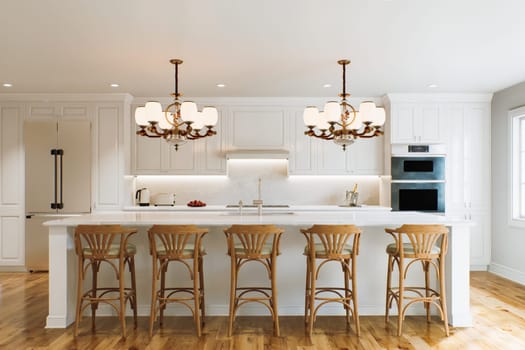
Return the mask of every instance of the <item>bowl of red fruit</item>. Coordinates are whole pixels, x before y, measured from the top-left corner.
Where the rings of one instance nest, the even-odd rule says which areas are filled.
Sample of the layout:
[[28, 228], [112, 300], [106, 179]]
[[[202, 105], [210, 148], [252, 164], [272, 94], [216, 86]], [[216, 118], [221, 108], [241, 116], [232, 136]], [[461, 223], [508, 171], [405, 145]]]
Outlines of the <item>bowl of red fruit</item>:
[[193, 200], [189, 202], [188, 201], [187, 206], [192, 207], [203, 207], [207, 204], [199, 200]]

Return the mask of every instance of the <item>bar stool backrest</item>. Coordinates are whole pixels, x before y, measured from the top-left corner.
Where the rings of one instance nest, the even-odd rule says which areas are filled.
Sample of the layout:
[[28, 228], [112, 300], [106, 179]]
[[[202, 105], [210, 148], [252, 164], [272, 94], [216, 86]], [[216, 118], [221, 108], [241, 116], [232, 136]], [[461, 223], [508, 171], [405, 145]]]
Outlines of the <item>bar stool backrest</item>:
[[200, 228], [194, 225], [154, 225], [149, 229], [148, 234], [150, 245], [150, 251], [151, 255], [157, 255], [167, 259], [188, 258], [193, 258], [199, 255], [200, 251], [202, 237], [208, 233], [208, 229]]
[[125, 228], [119, 225], [78, 225], [75, 230], [75, 250], [77, 255], [88, 258], [97, 259], [117, 258], [124, 255], [126, 252], [127, 242], [130, 236], [137, 232], [135, 229]]
[[[349, 247], [352, 251], [352, 255], [358, 255], [359, 251], [359, 242], [361, 231], [359, 228], [354, 225], [314, 225], [307, 229], [301, 229], [301, 233], [306, 237], [310, 254], [315, 254], [315, 249], [314, 248], [316, 244], [322, 244], [323, 248], [323, 254], [328, 258], [335, 258], [342, 255], [346, 255]], [[352, 237], [353, 237], [351, 247], [348, 243]]]
[[[445, 256], [448, 248], [448, 228], [442, 225], [423, 225], [405, 224], [398, 228], [394, 229], [385, 229], [386, 232], [391, 234], [395, 240], [397, 253], [401, 256], [410, 255], [410, 257], [421, 259], [429, 259], [434, 258], [439, 255]], [[406, 252], [404, 243], [408, 243], [411, 245], [413, 252]], [[439, 246], [439, 253], [434, 249]]]
[[[279, 255], [279, 242], [281, 235], [284, 231], [283, 229], [279, 228], [272, 224], [263, 224], [259, 225], [234, 225], [224, 230], [228, 240], [228, 254], [232, 255], [232, 252], [236, 252], [236, 247], [242, 247], [242, 256], [248, 258], [257, 258], [261, 256], [275, 255]], [[268, 251], [268, 244], [271, 244], [271, 251]], [[271, 243], [266, 243], [271, 239], [272, 239]]]

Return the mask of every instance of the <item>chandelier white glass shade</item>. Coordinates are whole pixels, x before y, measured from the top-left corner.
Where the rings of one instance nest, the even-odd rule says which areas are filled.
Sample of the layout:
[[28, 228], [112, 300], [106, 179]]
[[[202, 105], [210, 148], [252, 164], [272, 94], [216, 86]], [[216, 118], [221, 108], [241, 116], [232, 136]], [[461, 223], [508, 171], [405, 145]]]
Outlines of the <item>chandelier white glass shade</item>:
[[179, 101], [182, 94], [178, 92], [178, 66], [184, 62], [179, 59], [171, 59], [169, 62], [175, 65], [175, 92], [170, 95], [174, 97], [174, 102], [164, 110], [159, 102], [147, 102], [145, 106], [139, 107], [135, 110], [135, 122], [140, 128], [135, 134], [152, 138], [164, 138], [168, 143], [173, 144], [176, 150], [188, 140], [193, 140], [215, 135], [216, 131], [212, 128], [217, 124], [218, 118], [218, 113], [215, 107], [204, 107], [202, 111], [198, 111], [197, 106], [194, 102], [188, 101]]
[[322, 112], [316, 106], [310, 106], [306, 107], [303, 114], [303, 120], [308, 129], [305, 131], [305, 135], [326, 140], [332, 140], [339, 145], [345, 150], [347, 146], [352, 144], [356, 138], [371, 138], [379, 136], [383, 134], [382, 126], [384, 125], [386, 116], [384, 108], [376, 107], [375, 102], [369, 101], [362, 102], [357, 111], [353, 106], [346, 101], [350, 94], [346, 93], [346, 65], [350, 64], [350, 60], [339, 60], [338, 63], [343, 67], [343, 90], [340, 96], [342, 101], [330, 101], [325, 104]]

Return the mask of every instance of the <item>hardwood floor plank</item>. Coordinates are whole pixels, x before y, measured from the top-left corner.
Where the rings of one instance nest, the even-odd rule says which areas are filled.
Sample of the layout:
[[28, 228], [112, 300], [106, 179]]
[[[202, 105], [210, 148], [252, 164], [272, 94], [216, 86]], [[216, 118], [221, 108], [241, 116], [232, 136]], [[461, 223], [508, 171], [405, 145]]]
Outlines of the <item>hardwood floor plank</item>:
[[361, 337], [357, 337], [352, 326], [348, 328], [343, 317], [318, 317], [312, 338], [306, 336], [303, 317], [280, 317], [282, 337], [273, 337], [271, 317], [237, 317], [233, 337], [227, 337], [227, 317], [208, 317], [200, 339], [195, 336], [195, 325], [190, 317], [167, 317], [163, 328], [155, 327], [153, 337], [148, 336], [148, 317], [139, 317], [138, 329], [134, 330], [131, 317], [127, 319], [128, 337], [124, 341], [120, 336], [120, 326], [116, 317], [97, 317], [97, 331], [92, 333], [89, 318], [85, 318], [80, 327], [80, 334], [75, 340], [71, 327], [67, 329], [46, 329], [48, 276], [44, 273], [0, 273], [0, 349], [127, 349], [185, 349], [227, 350], [244, 349], [285, 350], [378, 349], [464, 349], [525, 349], [525, 287], [486, 272], [472, 272], [471, 277], [471, 303], [474, 322], [472, 328], [452, 328], [450, 337], [445, 336], [443, 326], [438, 317], [433, 317], [431, 323], [427, 323], [425, 317], [408, 315], [405, 321], [403, 336], [397, 337], [396, 315], [385, 325], [383, 316], [361, 316]]

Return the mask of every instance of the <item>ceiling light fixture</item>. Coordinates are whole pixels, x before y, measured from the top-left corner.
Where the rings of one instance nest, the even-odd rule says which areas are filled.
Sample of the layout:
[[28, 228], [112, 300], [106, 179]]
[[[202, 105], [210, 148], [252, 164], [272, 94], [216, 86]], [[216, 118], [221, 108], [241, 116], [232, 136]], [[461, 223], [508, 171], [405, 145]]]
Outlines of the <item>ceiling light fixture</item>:
[[431, 84], [430, 84], [426, 87], [431, 88], [437, 88], [438, 86], [438, 85], [433, 83]]
[[216, 85], [216, 86], [220, 88], [223, 88], [227, 85], [220, 83]]
[[12, 87], [13, 85], [14, 84], [8, 83], [3, 83], [3, 87]]
[[120, 86], [119, 84], [115, 83], [111, 83], [110, 86], [114, 88], [116, 88]]
[[171, 59], [170, 61], [175, 67], [175, 92], [170, 95], [174, 97], [174, 102], [163, 111], [160, 103], [152, 101], [147, 103], [142, 107], [138, 107], [135, 112], [135, 119], [136, 123], [140, 128], [135, 134], [152, 138], [157, 138], [161, 137], [174, 146], [176, 150], [188, 140], [194, 140], [215, 135], [216, 131], [212, 129], [216, 124], [218, 120], [218, 113], [216, 108], [207, 106], [203, 108], [202, 112], [199, 112], [195, 103], [190, 101], [179, 101], [182, 94], [178, 92], [178, 66], [184, 62], [179, 59]]
[[329, 88], [333, 85], [326, 83], [328, 84], [324, 84], [323, 87], [325, 88]]
[[375, 106], [375, 102], [369, 101], [362, 102], [359, 107], [359, 111], [346, 101], [350, 94], [346, 93], [346, 65], [350, 64], [350, 60], [339, 60], [338, 63], [342, 66], [343, 72], [343, 92], [339, 95], [342, 99], [341, 102], [333, 101], [327, 102], [324, 107], [324, 111], [319, 111], [317, 107], [313, 106], [306, 107], [303, 114], [303, 120], [308, 129], [305, 131], [305, 135], [326, 140], [332, 140], [337, 144], [342, 146], [343, 150], [348, 146], [352, 144], [356, 138], [371, 138], [379, 136], [384, 133], [381, 128], [385, 121], [385, 109]]

